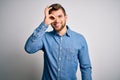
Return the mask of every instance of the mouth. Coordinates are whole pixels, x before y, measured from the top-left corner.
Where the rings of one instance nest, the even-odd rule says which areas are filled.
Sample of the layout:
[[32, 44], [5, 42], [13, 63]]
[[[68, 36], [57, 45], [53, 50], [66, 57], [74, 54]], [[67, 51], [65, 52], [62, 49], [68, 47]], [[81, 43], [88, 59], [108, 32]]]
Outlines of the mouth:
[[57, 27], [58, 27], [62, 24], [58, 23], [54, 25], [56, 26]]
[[61, 24], [59, 23], [55, 23], [54, 26], [55, 27], [57, 28], [61, 26]]

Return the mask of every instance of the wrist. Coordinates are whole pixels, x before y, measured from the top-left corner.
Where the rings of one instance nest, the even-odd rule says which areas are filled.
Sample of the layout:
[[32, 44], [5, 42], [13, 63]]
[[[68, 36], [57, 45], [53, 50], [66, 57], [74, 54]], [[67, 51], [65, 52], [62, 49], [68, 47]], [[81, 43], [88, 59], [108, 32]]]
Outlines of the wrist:
[[42, 24], [47, 27], [50, 26], [44, 22], [46, 21], [43, 21]]
[[43, 23], [44, 22], [45, 25], [48, 26], [49, 26], [48, 21], [47, 22], [46, 18], [45, 16]]

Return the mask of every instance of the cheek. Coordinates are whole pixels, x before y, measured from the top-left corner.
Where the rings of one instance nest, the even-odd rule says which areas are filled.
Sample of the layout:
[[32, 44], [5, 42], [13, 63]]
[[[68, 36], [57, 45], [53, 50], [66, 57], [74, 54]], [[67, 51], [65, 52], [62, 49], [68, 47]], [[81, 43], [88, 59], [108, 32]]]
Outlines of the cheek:
[[62, 17], [61, 22], [65, 22], [66, 20], [67, 19], [63, 18]]
[[64, 19], [63, 18], [62, 23], [66, 23], [66, 19]]

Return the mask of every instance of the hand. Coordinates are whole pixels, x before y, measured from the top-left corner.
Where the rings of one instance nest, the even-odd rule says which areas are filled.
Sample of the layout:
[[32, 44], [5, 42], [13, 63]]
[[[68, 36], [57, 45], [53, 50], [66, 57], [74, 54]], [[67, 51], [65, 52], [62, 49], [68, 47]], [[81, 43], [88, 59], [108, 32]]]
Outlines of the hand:
[[48, 8], [50, 7], [46, 7], [45, 10], [45, 16], [44, 21], [46, 25], [50, 25], [53, 21], [54, 23], [55, 17], [53, 14], [49, 14], [49, 10], [53, 8], [52, 7]]

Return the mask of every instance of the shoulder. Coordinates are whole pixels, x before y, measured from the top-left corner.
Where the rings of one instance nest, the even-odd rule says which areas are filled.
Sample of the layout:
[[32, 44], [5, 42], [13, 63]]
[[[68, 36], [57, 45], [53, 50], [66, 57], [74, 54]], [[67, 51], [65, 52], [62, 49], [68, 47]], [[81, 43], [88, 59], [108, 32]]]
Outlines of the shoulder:
[[76, 32], [71, 30], [71, 34], [72, 36], [76, 36], [78, 38], [84, 38], [83, 34]]
[[45, 36], [49, 37], [47, 36], [53, 36], [54, 34], [54, 32], [52, 31], [47, 31], [46, 33], [45, 31]]
[[71, 31], [71, 36], [77, 41], [83, 44], [84, 43], [86, 43], [86, 39], [83, 34], [73, 31]]

